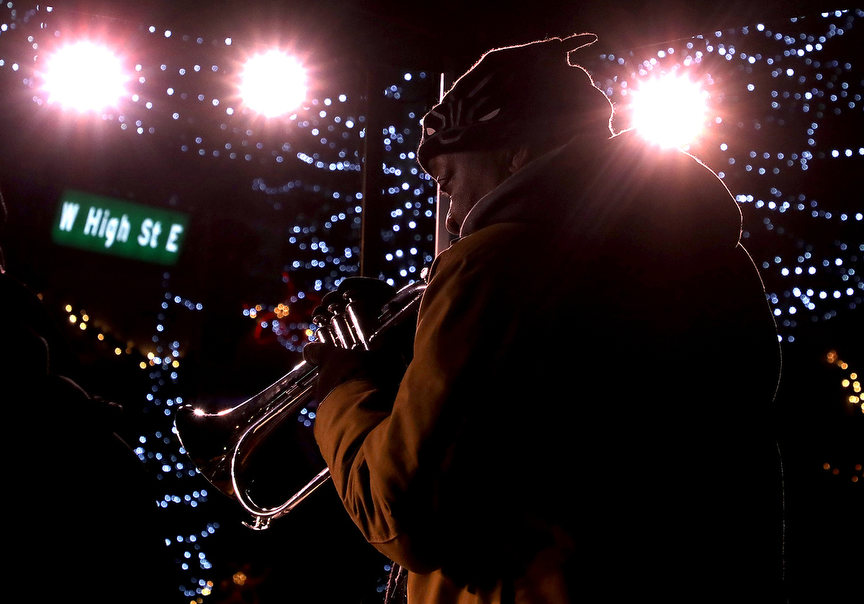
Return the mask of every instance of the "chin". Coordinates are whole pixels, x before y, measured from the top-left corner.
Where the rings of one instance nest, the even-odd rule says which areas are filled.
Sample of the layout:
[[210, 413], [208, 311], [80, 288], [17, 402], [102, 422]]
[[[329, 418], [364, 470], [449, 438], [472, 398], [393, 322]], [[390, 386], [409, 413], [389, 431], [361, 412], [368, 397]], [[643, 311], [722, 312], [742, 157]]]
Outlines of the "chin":
[[448, 213], [445, 223], [445, 227], [448, 232], [452, 235], [458, 236], [460, 232], [461, 224], [454, 218]]

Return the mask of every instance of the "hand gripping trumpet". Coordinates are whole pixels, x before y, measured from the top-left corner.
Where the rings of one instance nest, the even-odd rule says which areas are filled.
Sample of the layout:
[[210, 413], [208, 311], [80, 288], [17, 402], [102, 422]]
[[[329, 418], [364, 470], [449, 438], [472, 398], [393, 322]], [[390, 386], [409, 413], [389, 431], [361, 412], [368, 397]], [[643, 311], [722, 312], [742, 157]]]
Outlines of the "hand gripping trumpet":
[[[315, 397], [318, 368], [303, 361], [260, 393], [235, 406], [215, 411], [208, 411], [190, 404], [178, 408], [174, 422], [176, 432], [184, 449], [202, 475], [222, 493], [237, 500], [252, 517], [245, 525], [255, 530], [266, 530], [272, 521], [289, 513], [330, 478], [329, 470], [317, 454], [316, 447], [307, 447], [301, 462], [318, 470], [307, 483], [308, 473], [296, 488], [291, 475], [292, 461], [286, 459], [285, 441], [296, 437], [309, 439], [310, 430], [296, 419], [313, 417], [319, 401]], [[374, 350], [402, 329], [413, 338], [417, 310], [426, 285], [422, 280], [404, 287], [394, 294], [393, 288], [376, 279], [353, 277], [344, 280], [338, 289], [325, 295], [312, 317], [318, 340], [341, 348]]]

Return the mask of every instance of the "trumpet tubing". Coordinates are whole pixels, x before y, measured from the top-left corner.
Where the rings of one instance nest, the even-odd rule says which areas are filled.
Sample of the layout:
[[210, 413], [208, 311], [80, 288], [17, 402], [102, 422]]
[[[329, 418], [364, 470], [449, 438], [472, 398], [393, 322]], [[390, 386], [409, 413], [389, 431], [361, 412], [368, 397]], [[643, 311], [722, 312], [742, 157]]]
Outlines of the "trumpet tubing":
[[[317, 446], [298, 447], [297, 442], [311, 441], [311, 430], [297, 419], [304, 415], [312, 422], [319, 402], [314, 394], [319, 370], [304, 361], [256, 395], [235, 406], [214, 411], [208, 411], [194, 405], [184, 405], [178, 409], [173, 423], [181, 444], [199, 472], [219, 491], [237, 501], [252, 518], [246, 525], [255, 530], [266, 530], [273, 520], [288, 514], [331, 478], [329, 471], [317, 451]], [[384, 345], [385, 335], [405, 326], [410, 327], [411, 338], [425, 282], [412, 283], [392, 295], [392, 289], [376, 279], [355, 278], [343, 288], [327, 294], [313, 314], [319, 340], [339, 347], [371, 350]], [[289, 455], [302, 457], [300, 463], [288, 461]], [[307, 471], [299, 482], [291, 475]], [[385, 292], [390, 296], [383, 304], [378, 302]]]

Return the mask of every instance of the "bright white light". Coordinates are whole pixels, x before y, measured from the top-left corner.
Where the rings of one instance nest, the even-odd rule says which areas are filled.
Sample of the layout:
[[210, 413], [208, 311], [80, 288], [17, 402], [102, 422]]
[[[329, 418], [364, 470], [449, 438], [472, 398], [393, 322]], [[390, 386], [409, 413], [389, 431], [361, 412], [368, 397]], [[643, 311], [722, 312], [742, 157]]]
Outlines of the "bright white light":
[[244, 103], [251, 109], [267, 117], [275, 117], [289, 112], [298, 107], [304, 99], [307, 91], [305, 70], [296, 58], [279, 51], [273, 50], [256, 55], [247, 60], [241, 75], [240, 92]]
[[89, 41], [80, 41], [62, 47], [46, 58], [45, 70], [42, 72], [43, 88], [47, 95], [47, 102], [54, 103], [80, 111], [99, 111], [117, 104], [126, 93], [125, 86], [126, 78], [120, 58], [106, 47]]
[[696, 140], [706, 123], [708, 94], [697, 84], [685, 77], [671, 74], [643, 81], [632, 94], [632, 127], [645, 139], [664, 147], [685, 147]]

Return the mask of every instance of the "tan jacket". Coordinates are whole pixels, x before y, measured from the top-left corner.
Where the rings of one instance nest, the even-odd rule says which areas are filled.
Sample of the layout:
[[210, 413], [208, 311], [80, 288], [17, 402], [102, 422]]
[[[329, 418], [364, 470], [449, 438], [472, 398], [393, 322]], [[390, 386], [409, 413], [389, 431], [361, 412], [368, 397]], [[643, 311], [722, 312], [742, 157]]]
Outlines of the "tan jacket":
[[314, 433], [344, 506], [367, 541], [408, 570], [409, 603], [570, 603], [601, 590], [604, 601], [624, 601], [635, 594], [662, 593], [666, 601], [711, 601], [771, 573], [768, 550], [774, 544], [773, 449], [767, 414], [777, 377], [776, 338], [757, 272], [738, 242], [741, 215], [725, 188], [711, 173], [685, 155], [655, 158], [627, 139], [610, 141], [608, 151], [590, 156], [571, 146], [538, 163], [479, 203], [464, 235], [435, 260], [419, 313], [413, 356], [394, 400], [378, 384], [359, 378], [333, 389], [318, 410]]

